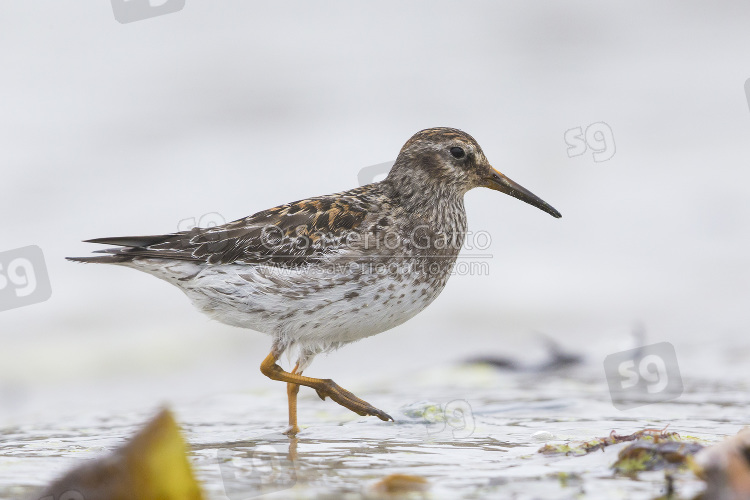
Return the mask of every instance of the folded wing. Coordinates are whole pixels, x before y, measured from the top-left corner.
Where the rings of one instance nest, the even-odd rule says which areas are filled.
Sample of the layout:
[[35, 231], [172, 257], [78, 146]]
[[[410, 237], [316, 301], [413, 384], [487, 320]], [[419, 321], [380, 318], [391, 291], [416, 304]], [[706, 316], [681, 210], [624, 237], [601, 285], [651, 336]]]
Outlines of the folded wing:
[[368, 213], [368, 208], [361, 198], [339, 195], [313, 198], [282, 205], [223, 225], [209, 228], [195, 228], [189, 231], [153, 236], [97, 238], [86, 242], [114, 245], [120, 247], [97, 251], [108, 255], [68, 259], [81, 262], [121, 263], [140, 258], [182, 260], [208, 264], [246, 263], [251, 264], [263, 263], [288, 268], [293, 268], [318, 262], [327, 255], [341, 251], [347, 243], [347, 236], [359, 230]]

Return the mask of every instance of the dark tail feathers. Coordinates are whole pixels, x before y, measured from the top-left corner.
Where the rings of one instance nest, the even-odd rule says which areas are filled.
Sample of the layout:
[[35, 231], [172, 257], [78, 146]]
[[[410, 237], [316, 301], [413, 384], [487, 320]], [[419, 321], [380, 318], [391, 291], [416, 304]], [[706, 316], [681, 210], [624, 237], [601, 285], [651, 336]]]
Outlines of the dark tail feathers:
[[101, 263], [116, 264], [130, 261], [138, 255], [129, 253], [132, 252], [137, 253], [138, 250], [143, 250], [150, 246], [164, 241], [173, 236], [173, 234], [164, 235], [128, 237], [109, 237], [86, 240], [83, 242], [90, 243], [105, 244], [118, 246], [123, 248], [112, 248], [94, 251], [94, 253], [105, 253], [110, 255], [87, 257], [66, 257], [67, 260], [75, 262], [92, 263]]

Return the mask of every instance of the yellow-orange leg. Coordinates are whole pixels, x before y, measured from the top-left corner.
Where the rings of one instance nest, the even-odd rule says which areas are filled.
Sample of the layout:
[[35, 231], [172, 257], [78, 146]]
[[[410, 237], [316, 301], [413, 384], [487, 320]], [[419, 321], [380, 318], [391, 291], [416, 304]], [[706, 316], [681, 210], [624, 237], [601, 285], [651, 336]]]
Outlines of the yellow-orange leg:
[[[328, 397], [339, 404], [362, 416], [370, 415], [375, 416], [385, 421], [393, 421], [392, 417], [342, 388], [330, 379], [320, 379], [303, 376], [297, 373], [290, 373], [283, 370], [277, 363], [279, 354], [273, 350], [264, 360], [260, 367], [262, 373], [272, 379], [296, 385], [303, 385], [315, 389], [321, 399]], [[296, 392], [293, 399], [289, 398], [290, 406], [289, 410], [290, 416], [294, 413], [296, 421]], [[291, 390], [288, 385], [288, 396]], [[291, 407], [294, 400], [294, 409]]]
[[[297, 424], [297, 397], [299, 390], [299, 384], [288, 382], [287, 385], [289, 419], [289, 426], [285, 432], [286, 435], [293, 438], [300, 430]], [[301, 375], [301, 371], [298, 372], [298, 365], [297, 363], [291, 373]]]

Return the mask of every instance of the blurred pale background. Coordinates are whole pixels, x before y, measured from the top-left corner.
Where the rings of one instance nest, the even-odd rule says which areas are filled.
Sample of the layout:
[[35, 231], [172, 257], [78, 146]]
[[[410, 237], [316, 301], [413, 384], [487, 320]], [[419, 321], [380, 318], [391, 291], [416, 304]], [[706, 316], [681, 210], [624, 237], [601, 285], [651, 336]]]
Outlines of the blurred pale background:
[[[0, 417], [4, 423], [100, 408], [136, 409], [215, 393], [271, 387], [284, 392], [257, 370], [270, 345], [267, 336], [214, 323], [198, 313], [178, 290], [150, 276], [114, 266], [77, 265], [63, 260], [97, 248], [79, 241], [93, 237], [174, 232], [180, 220], [216, 211], [230, 221], [284, 202], [355, 187], [359, 168], [391, 160], [414, 131], [433, 126], [459, 127], [476, 137], [494, 166], [562, 211], [561, 221], [511, 198], [488, 190], [471, 192], [466, 200], [470, 229], [491, 232], [489, 275], [455, 276], [434, 305], [406, 325], [316, 360], [309, 374], [333, 378], [347, 386], [480, 354], [503, 353], [534, 357], [541, 331], [600, 365], [605, 355], [634, 345], [630, 331], [640, 322], [649, 342], [673, 342], [684, 378], [747, 376], [748, 341], [750, 113], [742, 85], [750, 75], [750, 3], [631, 2], [617, 6], [578, 1], [510, 2], [188, 1], [182, 12], [124, 25], [115, 22], [109, 2], [4, 2], [0, 8], [0, 142], [2, 234], [0, 252], [32, 244], [44, 249], [53, 292], [49, 301], [0, 313]], [[595, 163], [590, 152], [569, 159], [565, 131], [603, 121], [611, 127], [617, 149], [611, 160]]]

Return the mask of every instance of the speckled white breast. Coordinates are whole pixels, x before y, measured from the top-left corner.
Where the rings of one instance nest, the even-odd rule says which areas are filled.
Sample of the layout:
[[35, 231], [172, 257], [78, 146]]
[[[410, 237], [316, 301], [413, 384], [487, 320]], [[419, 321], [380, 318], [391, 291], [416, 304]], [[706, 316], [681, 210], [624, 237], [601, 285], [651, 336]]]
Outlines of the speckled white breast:
[[163, 267], [163, 263], [142, 259], [131, 265], [165, 280], [181, 288], [197, 307], [212, 318], [227, 324], [251, 329], [272, 335], [283, 345], [296, 345], [311, 353], [325, 352], [343, 345], [390, 329], [406, 321], [427, 307], [441, 292], [449, 276], [426, 276], [423, 269], [405, 271], [403, 267], [377, 268], [370, 272], [350, 273], [344, 268], [334, 271], [314, 266], [297, 269], [284, 269], [272, 266], [235, 264], [216, 266], [201, 266], [186, 262]]

